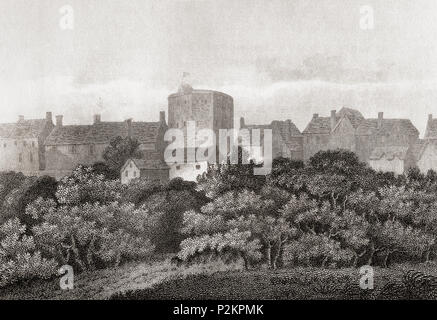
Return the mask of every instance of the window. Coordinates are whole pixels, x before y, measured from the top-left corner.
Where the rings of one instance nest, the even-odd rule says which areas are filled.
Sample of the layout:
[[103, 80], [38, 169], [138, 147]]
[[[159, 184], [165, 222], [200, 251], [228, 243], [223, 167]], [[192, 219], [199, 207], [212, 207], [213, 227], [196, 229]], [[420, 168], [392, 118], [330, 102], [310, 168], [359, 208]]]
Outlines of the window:
[[132, 167], [132, 161], [129, 166], [131, 169]]
[[77, 153], [77, 146], [75, 145], [71, 145], [70, 148], [70, 153], [74, 154]]
[[180, 165], [177, 165], [176, 168], [176, 170], [180, 170]]
[[35, 148], [35, 142], [33, 140], [31, 144], [33, 148], [34, 146]]
[[5, 144], [4, 142], [3, 147], [6, 148], [7, 146], [6, 142]]
[[57, 147], [56, 146], [52, 146], [51, 149], [53, 151], [57, 151]]
[[23, 141], [23, 146], [27, 146], [27, 142], [25, 141]]
[[89, 153], [90, 155], [94, 155], [95, 151], [95, 146], [94, 145], [90, 145], [89, 148]]
[[19, 156], [19, 160], [18, 160], [20, 164], [22, 161], [22, 155], [20, 152]]
[[29, 157], [30, 162], [33, 162], [33, 154], [31, 153], [30, 152]]
[[127, 170], [125, 173], [126, 178], [127, 177], [129, 176], [129, 172]]
[[14, 141], [15, 146], [17, 146], [17, 141]]
[[135, 170], [133, 173], [134, 178], [135, 176], [136, 178], [137, 173]]
[[199, 170], [200, 170], [201, 166], [200, 165], [196, 165], [196, 169]]

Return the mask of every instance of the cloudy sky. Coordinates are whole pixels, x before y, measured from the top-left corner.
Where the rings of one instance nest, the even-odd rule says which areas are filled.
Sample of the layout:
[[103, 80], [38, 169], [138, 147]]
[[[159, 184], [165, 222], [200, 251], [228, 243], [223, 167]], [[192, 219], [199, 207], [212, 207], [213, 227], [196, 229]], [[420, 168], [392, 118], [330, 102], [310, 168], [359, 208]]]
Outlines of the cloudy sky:
[[[244, 114], [248, 123], [264, 123], [276, 119], [292, 119], [302, 131], [314, 112], [327, 116], [330, 110], [347, 106], [359, 109], [367, 117], [376, 117], [378, 110], [391, 118], [410, 118], [423, 134], [428, 112], [437, 114], [437, 0], [222, 0], [211, 1], [187, 0], [67, 0], [0, 0], [0, 122], [15, 121], [19, 113], [29, 117], [41, 117], [46, 110], [64, 115], [64, 123], [89, 123], [93, 113], [101, 113], [104, 120], [122, 120], [132, 116], [135, 120], [158, 120], [158, 110], [166, 110], [167, 96], [178, 88], [182, 72], [189, 72], [193, 87], [223, 91], [234, 96], [236, 118]], [[374, 30], [360, 29], [360, 8], [364, 4], [374, 9]], [[63, 30], [59, 22], [65, 15], [59, 9], [70, 4], [74, 14], [74, 30]]]

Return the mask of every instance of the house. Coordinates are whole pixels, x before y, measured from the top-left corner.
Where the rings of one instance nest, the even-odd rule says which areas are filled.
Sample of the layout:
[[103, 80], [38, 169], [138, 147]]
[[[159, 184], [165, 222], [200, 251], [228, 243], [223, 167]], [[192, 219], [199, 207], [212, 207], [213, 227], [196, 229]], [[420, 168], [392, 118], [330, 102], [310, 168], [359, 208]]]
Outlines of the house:
[[163, 154], [166, 144], [164, 140], [164, 135], [167, 128], [165, 120], [165, 112], [160, 112], [160, 121], [156, 122], [134, 122], [130, 119], [123, 122], [107, 122], [101, 121], [101, 115], [95, 115], [93, 124], [89, 125], [63, 125], [63, 120], [62, 116], [56, 116], [56, 126], [47, 138], [45, 142], [45, 150], [47, 163], [45, 174], [50, 175], [58, 179], [71, 173], [79, 164], [86, 165], [90, 165], [96, 162], [103, 161], [103, 155], [106, 148], [113, 139], [117, 137], [125, 137], [129, 136], [138, 140], [139, 144], [139, 149], [145, 154], [154, 153]]
[[410, 168], [416, 166], [416, 159], [412, 148], [407, 146], [389, 146], [385, 147], [376, 147], [372, 152], [369, 158], [369, 163], [372, 168], [377, 171], [388, 172], [393, 172], [398, 175], [403, 174]]
[[121, 183], [126, 184], [130, 183], [133, 179], [142, 178], [152, 180], [167, 181], [169, 178], [169, 167], [162, 159], [156, 158], [154, 159], [128, 159], [122, 168], [120, 172], [121, 176]]
[[181, 178], [187, 181], [197, 181], [197, 178], [207, 172], [209, 165], [218, 163], [219, 159], [219, 155], [216, 154], [215, 160], [212, 154], [210, 158], [206, 154], [206, 159], [198, 160], [191, 160], [188, 156], [189, 152], [195, 155], [198, 149], [194, 148], [184, 148], [183, 150], [179, 149], [174, 152], [184, 152], [184, 162], [169, 163], [170, 170], [169, 171], [169, 176], [170, 180], [176, 178]]
[[371, 154], [378, 147], [385, 147], [398, 146], [413, 147], [419, 139], [419, 132], [409, 119], [385, 119], [383, 112], [378, 112], [378, 118], [373, 118], [365, 119], [359, 111], [348, 108], [343, 108], [338, 112], [332, 109], [330, 117], [321, 117], [317, 114], [315, 114], [303, 133], [304, 139], [304, 160], [306, 161], [317, 152], [322, 150], [343, 149], [349, 150], [356, 153], [361, 161], [369, 163]]
[[[253, 138], [253, 130], [260, 130], [260, 146], [263, 150], [264, 136], [264, 130], [268, 129], [272, 131], [272, 159], [280, 157], [288, 158], [296, 160], [303, 160], [303, 136], [299, 130], [291, 120], [281, 121], [273, 121], [269, 124], [265, 125], [259, 125], [253, 124], [249, 125], [245, 123], [245, 119], [241, 116], [240, 121], [240, 131], [241, 135], [240, 140], [242, 142], [247, 141], [254, 145]], [[262, 158], [263, 153], [261, 149], [257, 155], [251, 155], [257, 158]], [[248, 129], [245, 134], [244, 129]], [[248, 132], [249, 136], [246, 136]]]
[[54, 127], [52, 120], [52, 113], [47, 111], [45, 119], [26, 119], [21, 115], [16, 123], [0, 124], [0, 171], [12, 171], [21, 172], [26, 175], [39, 175], [41, 170], [46, 169], [46, 158], [44, 144], [45, 139], [52, 131]]
[[356, 135], [356, 131], [361, 122], [365, 120], [363, 116], [359, 111], [349, 108], [343, 107], [340, 111], [332, 110], [330, 116], [331, 117], [320, 117], [319, 114], [314, 114], [310, 122], [302, 133], [303, 135], [303, 143], [304, 147], [303, 156], [304, 161], [308, 160], [316, 153], [320, 151], [334, 149], [344, 149], [356, 152], [357, 148]]

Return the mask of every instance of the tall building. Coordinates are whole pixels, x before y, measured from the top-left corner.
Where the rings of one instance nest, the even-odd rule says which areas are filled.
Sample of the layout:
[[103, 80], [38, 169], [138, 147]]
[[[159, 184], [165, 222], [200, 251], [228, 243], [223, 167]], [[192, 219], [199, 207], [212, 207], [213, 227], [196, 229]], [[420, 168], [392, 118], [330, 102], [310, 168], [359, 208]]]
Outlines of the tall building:
[[[195, 145], [193, 141], [188, 140], [187, 132], [188, 122], [194, 122], [197, 133], [200, 129], [210, 129], [214, 132], [218, 142], [220, 129], [232, 129], [234, 126], [234, 109], [233, 98], [225, 93], [209, 90], [202, 90], [194, 89], [186, 83], [182, 83], [177, 93], [171, 94], [168, 98], [168, 124], [169, 128], [177, 128], [183, 130], [185, 139], [183, 144], [177, 147], [184, 148], [185, 156], [187, 150], [194, 150], [202, 141], [196, 141]], [[178, 177], [193, 181], [207, 170], [208, 165], [208, 161], [189, 161], [182, 163], [174, 164], [170, 166], [170, 179]]]
[[47, 112], [45, 119], [31, 119], [27, 120], [21, 115], [16, 123], [12, 123], [0, 124], [0, 171], [12, 171], [21, 172], [26, 175], [39, 175], [40, 171], [45, 169], [46, 165], [46, 161], [44, 145], [45, 140], [52, 130], [54, 126], [51, 112]]
[[186, 131], [188, 121], [194, 121], [197, 130], [206, 128], [214, 130], [217, 139], [219, 135], [219, 129], [232, 129], [234, 126], [234, 109], [233, 98], [229, 95], [220, 92], [209, 90], [201, 90], [193, 89], [190, 85], [183, 83], [179, 88], [178, 92], [170, 95], [168, 98], [168, 124], [169, 128], [178, 128]]

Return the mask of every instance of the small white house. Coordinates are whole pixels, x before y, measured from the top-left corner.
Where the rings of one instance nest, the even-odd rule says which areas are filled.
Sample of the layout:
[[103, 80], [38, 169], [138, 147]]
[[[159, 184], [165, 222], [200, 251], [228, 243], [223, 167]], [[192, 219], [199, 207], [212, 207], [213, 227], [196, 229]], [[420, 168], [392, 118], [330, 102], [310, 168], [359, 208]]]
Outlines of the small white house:
[[165, 181], [169, 179], [169, 168], [165, 162], [161, 160], [155, 160], [133, 159], [128, 159], [122, 168], [120, 173], [121, 175], [121, 184], [129, 184], [132, 180], [140, 178], [146, 178], [152, 180], [156, 180]]

